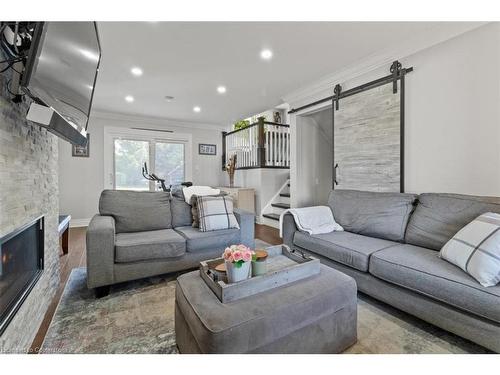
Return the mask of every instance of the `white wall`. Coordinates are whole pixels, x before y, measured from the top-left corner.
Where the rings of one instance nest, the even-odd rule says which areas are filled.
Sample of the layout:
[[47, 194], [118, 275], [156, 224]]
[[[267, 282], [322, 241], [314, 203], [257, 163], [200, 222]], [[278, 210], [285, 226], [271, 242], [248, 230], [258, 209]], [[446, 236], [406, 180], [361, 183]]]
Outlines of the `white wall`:
[[[406, 77], [406, 125], [405, 152], [406, 192], [452, 192], [470, 194], [500, 196], [500, 23], [491, 23], [405, 57], [395, 55], [391, 58], [399, 58], [404, 67], [414, 66], [414, 71]], [[329, 83], [328, 89], [321, 91], [315, 90], [312, 86], [308, 94], [290, 103], [292, 108], [331, 94], [334, 83], [340, 83], [345, 90], [388, 74], [389, 58], [388, 62], [357, 77]], [[300, 139], [296, 138], [296, 148], [300, 159], [293, 165], [304, 169], [305, 160], [310, 157], [310, 152], [301, 149]], [[299, 127], [300, 116], [292, 116], [292, 127]], [[292, 129], [299, 137], [307, 130]], [[293, 177], [298, 173], [292, 169], [292, 198], [294, 194]], [[312, 199], [312, 195], [301, 199]]]
[[[104, 186], [104, 152], [103, 147], [104, 127], [108, 126], [129, 128], [136, 127], [172, 130], [177, 133], [188, 133], [192, 135], [192, 166], [193, 184], [216, 186], [223, 184], [225, 175], [222, 170], [221, 151], [222, 137], [221, 133], [222, 129], [218, 129], [212, 126], [204, 126], [200, 124], [178, 123], [171, 121], [155, 119], [127, 117], [116, 115], [97, 115], [90, 118], [88, 130], [91, 135], [90, 150], [90, 158], [71, 157], [71, 145], [67, 142], [59, 140], [59, 201], [61, 213], [67, 213], [71, 215], [74, 223], [82, 223], [97, 213], [99, 196]], [[198, 143], [217, 144], [217, 156], [198, 155]]]
[[292, 141], [292, 149], [297, 149], [296, 158], [291, 162], [296, 166], [295, 173], [291, 178], [291, 203], [292, 207], [298, 207], [325, 204], [331, 189], [332, 179], [332, 154], [331, 131], [326, 131], [329, 125], [331, 129], [331, 122], [321, 121], [325, 116], [317, 117], [316, 114], [308, 116], [297, 116], [294, 128], [296, 147], [294, 147], [294, 141]]
[[[261, 215], [263, 209], [270, 201], [288, 179], [289, 173], [289, 169], [274, 169], [258, 168], [260, 169], [236, 170], [235, 175], [235, 186], [242, 186], [255, 189], [255, 211], [257, 217]], [[226, 177], [226, 181], [228, 182], [228, 177]]]

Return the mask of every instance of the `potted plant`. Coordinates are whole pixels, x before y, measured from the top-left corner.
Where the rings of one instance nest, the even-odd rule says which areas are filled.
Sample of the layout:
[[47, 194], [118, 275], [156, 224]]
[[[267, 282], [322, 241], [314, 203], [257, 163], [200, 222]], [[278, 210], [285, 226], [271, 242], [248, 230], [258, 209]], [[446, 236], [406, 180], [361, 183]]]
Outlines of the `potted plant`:
[[252, 260], [252, 277], [259, 276], [263, 275], [267, 273], [267, 259], [268, 255], [267, 251], [263, 250], [257, 250], [257, 248], [253, 255]]
[[241, 281], [248, 279], [251, 275], [251, 264], [253, 253], [248, 247], [242, 244], [237, 245], [232, 245], [224, 250], [223, 257], [225, 262], [226, 268], [227, 278], [229, 283], [233, 283]]

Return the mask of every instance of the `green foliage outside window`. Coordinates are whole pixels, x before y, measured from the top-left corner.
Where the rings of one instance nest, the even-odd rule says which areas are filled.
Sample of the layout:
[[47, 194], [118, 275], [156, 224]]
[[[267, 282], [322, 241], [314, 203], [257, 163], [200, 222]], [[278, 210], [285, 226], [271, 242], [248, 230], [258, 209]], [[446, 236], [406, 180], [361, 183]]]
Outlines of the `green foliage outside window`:
[[[115, 171], [115, 185], [116, 189], [136, 190], [149, 190], [149, 181], [142, 176], [141, 170], [145, 161], [152, 169], [152, 162], [150, 159], [150, 149], [153, 145], [150, 141], [136, 140], [116, 139], [114, 143]], [[178, 184], [185, 180], [184, 171], [184, 144], [156, 141], [154, 145], [154, 149], [155, 168], [154, 173], [165, 180], [165, 185]]]

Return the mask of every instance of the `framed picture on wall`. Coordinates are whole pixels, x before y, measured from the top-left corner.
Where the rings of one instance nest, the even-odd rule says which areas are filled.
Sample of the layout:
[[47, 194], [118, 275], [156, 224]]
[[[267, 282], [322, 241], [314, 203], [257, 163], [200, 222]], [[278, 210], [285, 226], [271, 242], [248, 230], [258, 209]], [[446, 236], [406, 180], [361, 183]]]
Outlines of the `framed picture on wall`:
[[87, 133], [87, 142], [86, 146], [84, 146], [72, 145], [72, 156], [75, 157], [89, 157], [90, 136], [91, 135]]
[[216, 145], [214, 144], [199, 144], [199, 154], [202, 155], [216, 155]]

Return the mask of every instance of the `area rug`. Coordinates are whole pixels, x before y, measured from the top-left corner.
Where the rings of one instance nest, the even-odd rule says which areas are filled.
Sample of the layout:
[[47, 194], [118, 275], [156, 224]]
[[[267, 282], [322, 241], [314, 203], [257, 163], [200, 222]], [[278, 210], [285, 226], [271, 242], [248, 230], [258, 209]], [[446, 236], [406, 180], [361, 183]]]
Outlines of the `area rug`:
[[[40, 352], [45, 353], [178, 353], [175, 342], [174, 318], [175, 279], [177, 275], [154, 277], [113, 286], [110, 295], [101, 299], [95, 299], [93, 292], [86, 288], [86, 268], [76, 268], [71, 273], [60, 302], [49, 328]], [[459, 337], [424, 322], [367, 296], [360, 294], [358, 298], [358, 342], [345, 353], [489, 353], [485, 349]]]

